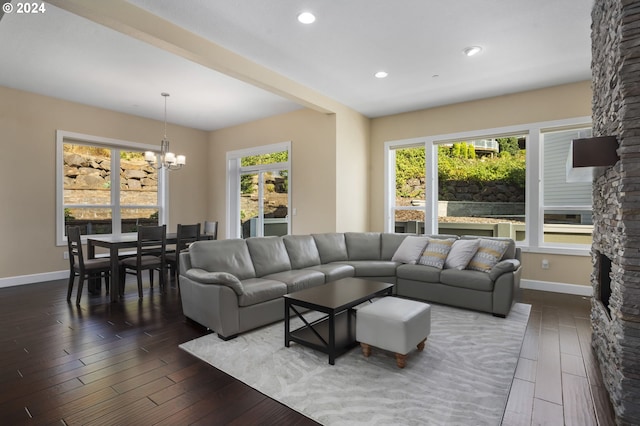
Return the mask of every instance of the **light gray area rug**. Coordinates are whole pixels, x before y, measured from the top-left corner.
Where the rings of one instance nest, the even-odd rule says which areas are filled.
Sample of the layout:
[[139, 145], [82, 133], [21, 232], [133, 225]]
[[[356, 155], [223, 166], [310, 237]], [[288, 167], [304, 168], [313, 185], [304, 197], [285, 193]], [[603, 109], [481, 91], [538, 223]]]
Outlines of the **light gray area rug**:
[[489, 314], [432, 304], [432, 329], [423, 352], [414, 351], [409, 354], [406, 368], [398, 369], [393, 354], [375, 348], [369, 358], [364, 357], [359, 347], [337, 358], [334, 366], [329, 365], [327, 355], [293, 343], [288, 349], [284, 345], [284, 327], [282, 321], [245, 334], [226, 342], [212, 334], [181, 344], [181, 348], [272, 398], [325, 425], [500, 425], [513, 378], [530, 312], [530, 305], [516, 304], [506, 319], [497, 318]]

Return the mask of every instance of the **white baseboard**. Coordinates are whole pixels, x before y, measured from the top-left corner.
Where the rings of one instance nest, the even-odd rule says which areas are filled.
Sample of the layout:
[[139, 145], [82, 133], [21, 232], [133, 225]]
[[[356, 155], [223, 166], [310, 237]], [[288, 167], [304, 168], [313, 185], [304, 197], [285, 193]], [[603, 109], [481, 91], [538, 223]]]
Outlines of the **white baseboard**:
[[11, 277], [4, 278], [0, 278], [0, 288], [15, 286], [20, 285], [32, 284], [36, 283], [56, 280], [65, 279], [69, 277], [69, 271], [67, 270], [65, 271], [60, 271], [36, 274]]
[[592, 286], [579, 285], [563, 283], [542, 281], [522, 279], [521, 278], [520, 287], [526, 289], [539, 290], [543, 291], [561, 293], [584, 296], [593, 296], [593, 290]]

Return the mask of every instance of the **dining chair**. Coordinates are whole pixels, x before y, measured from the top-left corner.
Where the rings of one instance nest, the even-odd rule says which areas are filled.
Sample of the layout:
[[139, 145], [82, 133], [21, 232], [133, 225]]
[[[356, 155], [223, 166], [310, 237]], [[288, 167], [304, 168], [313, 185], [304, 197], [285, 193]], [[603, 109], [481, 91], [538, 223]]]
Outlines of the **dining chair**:
[[166, 225], [159, 226], [138, 226], [137, 251], [135, 256], [123, 259], [120, 263], [120, 296], [124, 295], [124, 289], [126, 274], [135, 274], [137, 278], [138, 292], [139, 298], [143, 298], [142, 289], [142, 271], [149, 270], [150, 287], [153, 288], [153, 271], [158, 269], [160, 277], [160, 285], [161, 291], [165, 289], [166, 269]]
[[176, 251], [166, 254], [166, 261], [172, 274], [177, 281], [179, 274], [179, 254], [183, 251], [188, 248], [190, 244], [200, 239], [200, 235], [201, 223], [190, 225], [177, 224], [176, 247]]
[[81, 227], [77, 226], [67, 226], [66, 230], [70, 268], [70, 275], [68, 284], [67, 301], [70, 301], [72, 293], [75, 277], [78, 276], [79, 280], [76, 300], [76, 304], [80, 304], [83, 287], [85, 279], [104, 278], [106, 291], [109, 292], [109, 282], [111, 266], [110, 265], [110, 259], [84, 259], [81, 237]]
[[212, 240], [216, 240], [217, 238], [218, 226], [218, 221], [205, 221], [204, 224], [204, 234], [209, 235]]

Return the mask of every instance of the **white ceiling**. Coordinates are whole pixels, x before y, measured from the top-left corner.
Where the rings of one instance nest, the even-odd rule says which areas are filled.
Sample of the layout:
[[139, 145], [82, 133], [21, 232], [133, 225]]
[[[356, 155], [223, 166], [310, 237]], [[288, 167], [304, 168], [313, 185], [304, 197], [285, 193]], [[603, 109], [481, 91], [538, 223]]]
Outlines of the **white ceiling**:
[[[591, 79], [590, 14], [594, 0], [304, 0], [129, 0], [129, 2], [364, 114], [373, 117]], [[66, 11], [46, 3], [46, 13], [26, 15], [6, 12], [0, 21], [0, 85], [118, 111], [161, 120], [164, 106], [160, 93], [169, 91], [168, 112], [170, 122], [204, 130], [218, 129], [298, 109], [298, 104]], [[313, 11], [318, 21], [306, 27], [295, 20], [300, 11]], [[461, 53], [465, 46], [482, 45], [482, 54], [469, 58]], [[390, 76], [380, 81], [372, 76], [377, 71], [386, 70]]]

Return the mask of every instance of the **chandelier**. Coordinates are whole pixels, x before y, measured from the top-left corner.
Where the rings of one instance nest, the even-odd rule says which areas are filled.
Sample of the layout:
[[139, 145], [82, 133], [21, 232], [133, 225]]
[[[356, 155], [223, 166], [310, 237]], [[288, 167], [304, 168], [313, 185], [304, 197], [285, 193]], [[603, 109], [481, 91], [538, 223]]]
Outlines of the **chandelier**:
[[186, 163], [186, 157], [183, 155], [176, 155], [172, 152], [169, 151], [169, 141], [166, 134], [167, 122], [167, 99], [170, 95], [164, 92], [160, 94], [165, 98], [164, 113], [164, 136], [161, 142], [160, 161], [161, 162], [157, 163], [157, 157], [156, 153], [149, 151], [145, 152], [144, 157], [149, 165], [157, 169], [165, 168], [168, 170], [176, 170], [182, 168]]

